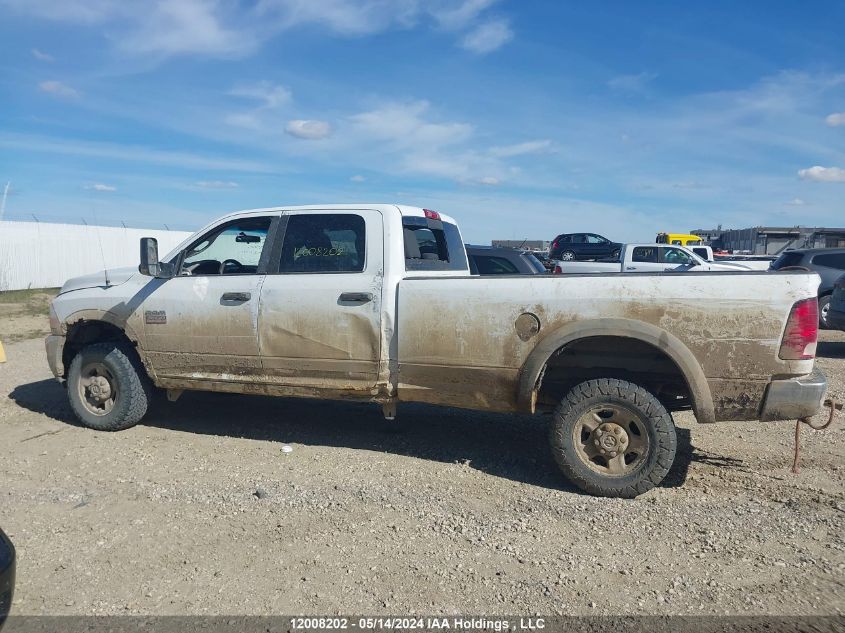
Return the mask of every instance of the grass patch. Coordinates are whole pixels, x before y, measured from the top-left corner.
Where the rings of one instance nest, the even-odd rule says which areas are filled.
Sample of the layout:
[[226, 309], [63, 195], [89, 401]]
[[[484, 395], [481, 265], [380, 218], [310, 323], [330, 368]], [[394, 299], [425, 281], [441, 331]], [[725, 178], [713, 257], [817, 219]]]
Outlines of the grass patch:
[[32, 289], [0, 292], [0, 340], [9, 343], [34, 338], [39, 338], [49, 333], [49, 309], [50, 301], [58, 294], [59, 288], [48, 288], [44, 289]]
[[20, 290], [0, 291], [0, 304], [15, 303], [26, 303], [33, 299], [43, 301], [43, 295], [48, 295], [50, 300], [59, 293], [59, 288], [44, 288], [42, 289], [30, 289]]
[[45, 289], [31, 289], [0, 292], [0, 316], [48, 316], [50, 301], [58, 294], [59, 288], [47, 288]]

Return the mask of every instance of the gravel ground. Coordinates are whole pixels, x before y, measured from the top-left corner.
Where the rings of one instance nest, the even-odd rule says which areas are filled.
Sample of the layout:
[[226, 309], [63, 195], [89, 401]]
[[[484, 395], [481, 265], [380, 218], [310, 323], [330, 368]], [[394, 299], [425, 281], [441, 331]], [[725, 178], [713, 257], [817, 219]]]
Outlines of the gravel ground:
[[[726, 423], [702, 427], [687, 414], [676, 415], [681, 447], [675, 468], [663, 486], [631, 501], [593, 498], [577, 493], [557, 472], [548, 451], [544, 418], [496, 415], [403, 405], [397, 422], [388, 426], [373, 405], [187, 393], [176, 403], [159, 402], [141, 426], [114, 434], [94, 432], [75, 425], [62, 387], [50, 378], [40, 339], [7, 344], [8, 363], [0, 368], [0, 522], [19, 548], [18, 580], [14, 614], [484, 613], [489, 614], [843, 614], [845, 487], [843, 416], [826, 432], [802, 431], [802, 471], [791, 475], [794, 423]], [[818, 362], [831, 380], [831, 394], [845, 401], [845, 333], [824, 332]]]

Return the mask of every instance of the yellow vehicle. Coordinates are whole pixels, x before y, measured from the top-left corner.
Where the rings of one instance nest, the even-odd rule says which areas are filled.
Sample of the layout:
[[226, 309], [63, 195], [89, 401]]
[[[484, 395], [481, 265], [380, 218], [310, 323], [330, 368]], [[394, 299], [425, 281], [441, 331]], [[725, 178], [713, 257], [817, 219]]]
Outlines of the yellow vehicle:
[[670, 244], [684, 246], [698, 246], [702, 244], [702, 238], [699, 236], [691, 234], [671, 234], [662, 232], [657, 234], [656, 239], [656, 243]]

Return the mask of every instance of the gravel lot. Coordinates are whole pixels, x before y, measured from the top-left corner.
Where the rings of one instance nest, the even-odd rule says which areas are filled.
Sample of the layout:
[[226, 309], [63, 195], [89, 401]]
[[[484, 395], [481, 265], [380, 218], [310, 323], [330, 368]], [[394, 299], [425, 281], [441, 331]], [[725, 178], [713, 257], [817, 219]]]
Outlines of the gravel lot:
[[[845, 472], [842, 416], [827, 432], [802, 431], [802, 472], [790, 474], [794, 423], [728, 423], [701, 427], [687, 414], [676, 415], [682, 449], [665, 485], [633, 501], [591, 498], [578, 493], [557, 473], [547, 448], [545, 420], [404, 405], [394, 426], [382, 421], [378, 407], [355, 404], [188, 393], [177, 403], [159, 402], [141, 426], [111, 435], [76, 426], [61, 386], [50, 378], [40, 338], [6, 344], [9, 363], [0, 366], [0, 523], [19, 548], [18, 584], [13, 610], [17, 614], [485, 613], [490, 614], [841, 614], [845, 608]], [[832, 382], [832, 395], [845, 401], [845, 333], [824, 332], [819, 363]]]

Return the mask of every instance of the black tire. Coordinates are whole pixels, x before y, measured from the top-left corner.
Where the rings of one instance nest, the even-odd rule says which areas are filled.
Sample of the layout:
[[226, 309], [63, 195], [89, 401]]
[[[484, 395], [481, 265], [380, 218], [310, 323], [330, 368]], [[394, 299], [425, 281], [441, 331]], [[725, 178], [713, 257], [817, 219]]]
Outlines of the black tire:
[[827, 319], [827, 315], [831, 300], [831, 295], [818, 297], [819, 325], [821, 329], [831, 329]]
[[[138, 423], [146, 413], [152, 397], [153, 387], [134, 350], [127, 345], [116, 342], [103, 342], [89, 345], [80, 350], [72, 360], [68, 373], [68, 395], [72, 410], [83, 425], [96, 430], [107, 431], [115, 431], [127, 429]], [[80, 381], [91, 366], [102, 367], [109, 377], [110, 393], [114, 382], [114, 396], [112, 405], [109, 410], [98, 414], [93, 411], [94, 407], [86, 395], [86, 389], [80, 386]]]
[[562, 261], [575, 261], [577, 258], [576, 254], [570, 250], [565, 250], [561, 252], [560, 259]]
[[[612, 379], [598, 379], [577, 384], [563, 399], [554, 413], [550, 431], [550, 441], [555, 460], [566, 477], [581, 490], [595, 496], [632, 498], [644, 493], [659, 484], [668, 473], [673, 463], [677, 447], [676, 431], [672, 418], [665, 408], [652, 394], [640, 387], [627, 381]], [[624, 447], [631, 447], [630, 454], [624, 450], [607, 454], [615, 456], [621, 453], [623, 474], [610, 474], [610, 462], [604, 455], [595, 455], [594, 460], [588, 459], [586, 451], [605, 450], [599, 444], [602, 433], [595, 437], [596, 430], [587, 433], [586, 445], [583, 434], [587, 432], [585, 418], [595, 417], [597, 428], [608, 428], [599, 419], [604, 417], [602, 407], [618, 410], [624, 425], [633, 425], [624, 435]], [[643, 448], [633, 448], [636, 441]], [[627, 464], [628, 456], [632, 457], [631, 465]]]

